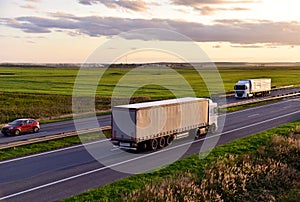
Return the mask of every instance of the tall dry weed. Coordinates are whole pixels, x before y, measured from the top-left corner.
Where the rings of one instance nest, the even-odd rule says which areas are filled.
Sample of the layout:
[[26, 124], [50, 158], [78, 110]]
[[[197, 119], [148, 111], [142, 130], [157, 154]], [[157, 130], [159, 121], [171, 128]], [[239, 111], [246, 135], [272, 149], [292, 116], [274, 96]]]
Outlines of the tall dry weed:
[[299, 134], [295, 132], [296, 133], [288, 137], [284, 137], [276, 135], [272, 138], [271, 142], [265, 146], [259, 148], [255, 154], [235, 155], [227, 155], [217, 160], [207, 167], [202, 178], [197, 178], [194, 174], [189, 172], [180, 174], [173, 178], [169, 177], [161, 181], [153, 182], [145, 186], [140, 190], [136, 190], [125, 197], [124, 201], [165, 201], [169, 202], [178, 201], [269, 201], [275, 201], [279, 199], [281, 195], [300, 182], [300, 173], [299, 169], [300, 155]]
[[300, 171], [300, 133], [295, 133], [288, 136], [290, 137], [284, 137], [279, 135], [275, 135], [270, 143], [266, 148], [265, 150], [266, 154], [265, 155], [269, 156], [269, 157], [277, 160], [287, 164], [292, 167]]
[[167, 178], [159, 182], [153, 182], [150, 184], [145, 186], [140, 190], [134, 191], [124, 198], [123, 201], [130, 202], [136, 202], [143, 201], [151, 202], [155, 201], [160, 202], [171, 202], [178, 201], [189, 202], [198, 201], [197, 196], [201, 190], [200, 189], [198, 184], [196, 183], [195, 176], [189, 172], [184, 174], [179, 174], [177, 178]]

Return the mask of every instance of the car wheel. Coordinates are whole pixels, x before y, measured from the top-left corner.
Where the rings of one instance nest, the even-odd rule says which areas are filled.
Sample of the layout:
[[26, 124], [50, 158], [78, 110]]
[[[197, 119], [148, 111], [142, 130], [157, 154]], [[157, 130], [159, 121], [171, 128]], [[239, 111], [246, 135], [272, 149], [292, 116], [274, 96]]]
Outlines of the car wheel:
[[39, 132], [39, 128], [38, 127], [34, 127], [33, 130], [34, 133], [38, 133]]
[[14, 135], [16, 135], [16, 136], [20, 134], [20, 130], [16, 129], [18, 130], [15, 130]]

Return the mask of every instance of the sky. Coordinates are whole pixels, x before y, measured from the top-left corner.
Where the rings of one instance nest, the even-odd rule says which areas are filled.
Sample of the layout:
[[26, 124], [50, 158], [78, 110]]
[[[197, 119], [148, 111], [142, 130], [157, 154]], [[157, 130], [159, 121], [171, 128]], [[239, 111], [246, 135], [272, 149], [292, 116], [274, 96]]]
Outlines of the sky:
[[[188, 43], [194, 43], [202, 49], [213, 62], [300, 62], [300, 21], [299, 2], [295, 0], [166, 0], [41, 0], [0, 0], [0, 43], [2, 48], [0, 54], [0, 62], [41, 63], [84, 63], [95, 50], [116, 37], [134, 30], [153, 29], [161, 29], [168, 30], [186, 37]], [[176, 57], [161, 51], [149, 54], [152, 50], [137, 49], [132, 42], [132, 51], [121, 56], [116, 60], [122, 62], [143, 62], [176, 61]], [[128, 43], [132, 40], [148, 43], [172, 43], [179, 47], [183, 47], [185, 41], [166, 36], [164, 32], [158, 31], [155, 35], [149, 36], [138, 34], [126, 38]], [[100, 62], [106, 62], [105, 58], [109, 51], [104, 50]]]

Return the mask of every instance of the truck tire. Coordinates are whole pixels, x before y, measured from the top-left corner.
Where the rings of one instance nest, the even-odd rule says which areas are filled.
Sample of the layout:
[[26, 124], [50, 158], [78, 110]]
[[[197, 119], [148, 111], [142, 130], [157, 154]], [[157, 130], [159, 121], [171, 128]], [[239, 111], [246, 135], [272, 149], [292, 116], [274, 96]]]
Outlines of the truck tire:
[[166, 142], [164, 137], [160, 137], [162, 138], [159, 138], [159, 148], [161, 148], [165, 147], [165, 144]]
[[201, 135], [200, 131], [201, 130], [197, 129], [194, 136], [196, 141], [198, 139], [202, 136]]
[[145, 142], [141, 142], [140, 144], [139, 142], [138, 149], [138, 150], [143, 151], [147, 149], [147, 143]]
[[156, 151], [158, 147], [158, 140], [156, 139], [152, 139], [150, 142], [150, 148], [152, 151]]
[[165, 137], [165, 142], [166, 146], [170, 144], [172, 142], [173, 138], [174, 137], [168, 136]]
[[206, 128], [199, 128], [196, 130], [195, 139], [195, 140], [199, 139], [204, 136], [208, 134], [207, 133], [209, 129], [210, 128], [204, 127]]

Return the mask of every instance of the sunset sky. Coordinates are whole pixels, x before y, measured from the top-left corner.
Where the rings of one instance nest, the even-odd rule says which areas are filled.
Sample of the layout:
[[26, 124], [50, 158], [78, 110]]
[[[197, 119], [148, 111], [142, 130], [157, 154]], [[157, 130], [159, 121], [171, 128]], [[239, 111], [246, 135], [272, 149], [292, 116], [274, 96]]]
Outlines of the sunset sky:
[[[0, 41], [1, 45], [0, 62], [61, 63], [83, 63], [95, 49], [105, 42], [122, 33], [140, 29], [151, 28], [165, 29], [182, 34], [194, 42], [215, 62], [300, 62], [300, 21], [299, 2], [295, 0], [168, 0], [142, 0], [136, 1], [123, 0], [0, 0]], [[146, 52], [141, 51], [135, 55], [131, 52], [131, 57], [126, 58], [126, 62], [171, 61], [166, 54], [154, 54], [156, 58], [152, 60]], [[169, 41], [180, 44], [171, 38], [157, 34], [154, 38], [137, 35], [127, 40]], [[105, 51], [102, 56], [105, 58]]]

